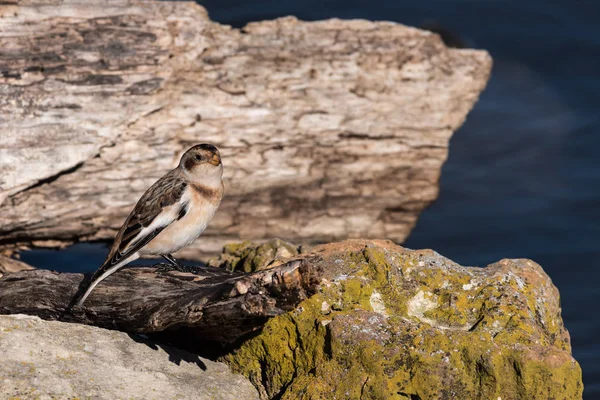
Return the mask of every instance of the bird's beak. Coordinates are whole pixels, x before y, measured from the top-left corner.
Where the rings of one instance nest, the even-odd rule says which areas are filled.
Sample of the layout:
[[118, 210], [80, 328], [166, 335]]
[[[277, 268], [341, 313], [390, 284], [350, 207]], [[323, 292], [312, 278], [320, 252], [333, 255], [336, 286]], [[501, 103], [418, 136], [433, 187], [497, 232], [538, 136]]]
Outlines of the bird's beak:
[[215, 153], [210, 160], [209, 163], [215, 166], [219, 166], [221, 164], [221, 160], [219, 155]]

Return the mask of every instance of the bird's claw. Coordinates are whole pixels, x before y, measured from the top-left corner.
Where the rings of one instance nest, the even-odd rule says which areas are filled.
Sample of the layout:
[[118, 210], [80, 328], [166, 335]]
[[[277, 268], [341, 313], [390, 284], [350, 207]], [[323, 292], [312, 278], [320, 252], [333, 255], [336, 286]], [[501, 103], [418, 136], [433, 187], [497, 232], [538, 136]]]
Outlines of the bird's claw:
[[165, 273], [165, 272], [176, 271], [181, 272], [198, 274], [200, 271], [200, 269], [192, 266], [177, 265], [177, 266], [170, 263], [159, 263], [152, 266], [156, 268], [156, 272]]
[[170, 271], [175, 270], [176, 267], [173, 265], [169, 263], [157, 263], [159, 264], [154, 264], [153, 267], [156, 268], [156, 272], [161, 272], [161, 273]]

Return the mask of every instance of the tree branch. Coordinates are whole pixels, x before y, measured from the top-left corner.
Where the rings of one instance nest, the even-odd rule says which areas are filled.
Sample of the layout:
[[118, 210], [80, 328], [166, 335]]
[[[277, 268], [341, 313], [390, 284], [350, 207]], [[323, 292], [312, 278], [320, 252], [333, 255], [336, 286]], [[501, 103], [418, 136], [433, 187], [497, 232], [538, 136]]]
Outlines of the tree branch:
[[306, 259], [290, 261], [278, 267], [247, 274], [231, 273], [224, 270], [206, 267], [198, 274], [175, 272], [161, 273], [149, 267], [129, 268], [118, 272], [103, 281], [92, 293], [83, 307], [68, 309], [69, 303], [83, 281], [82, 274], [56, 272], [45, 270], [23, 271], [7, 275], [0, 279], [0, 314], [11, 314], [20, 313], [40, 316], [44, 319], [74, 322], [138, 333], [156, 332], [184, 327], [193, 328], [197, 336], [206, 339], [230, 342], [262, 326], [268, 318], [292, 309], [302, 300], [314, 293], [320, 281], [321, 271], [317, 264]]

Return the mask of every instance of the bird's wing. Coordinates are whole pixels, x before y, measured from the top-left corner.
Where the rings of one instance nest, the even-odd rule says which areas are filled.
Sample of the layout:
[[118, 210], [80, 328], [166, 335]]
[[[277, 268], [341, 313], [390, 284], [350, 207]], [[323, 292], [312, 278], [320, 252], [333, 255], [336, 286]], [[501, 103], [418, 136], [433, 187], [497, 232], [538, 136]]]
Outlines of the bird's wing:
[[133, 255], [147, 244], [173, 222], [181, 218], [186, 214], [188, 205], [182, 199], [187, 184], [178, 170], [173, 170], [160, 179], [144, 193], [118, 232], [111, 249], [105, 261], [95, 272], [90, 280], [82, 284], [72, 300], [69, 308], [76, 304], [81, 306], [87, 297], [98, 283], [127, 264]]
[[187, 211], [187, 204], [182, 203], [181, 199], [187, 186], [186, 182], [181, 176], [178, 170], [173, 170], [159, 180], [144, 193], [120, 229], [105, 262], [99, 270], [110, 268], [139, 250], [147, 244], [163, 230], [173, 222], [183, 217]]

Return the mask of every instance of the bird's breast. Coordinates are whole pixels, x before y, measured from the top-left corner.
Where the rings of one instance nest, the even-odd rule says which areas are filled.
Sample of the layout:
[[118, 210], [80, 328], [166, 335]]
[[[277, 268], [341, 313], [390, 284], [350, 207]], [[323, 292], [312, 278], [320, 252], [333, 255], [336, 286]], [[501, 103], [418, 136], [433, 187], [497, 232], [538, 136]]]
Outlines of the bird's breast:
[[173, 222], [165, 229], [143, 249], [145, 254], [170, 254], [192, 243], [204, 231], [215, 214], [219, 204], [201, 199], [190, 200], [186, 214], [181, 218]]

